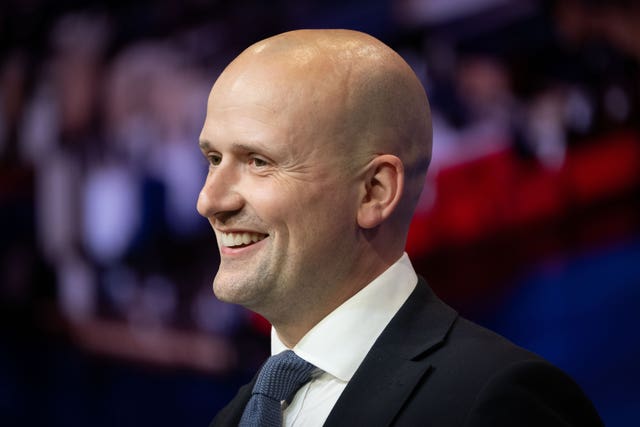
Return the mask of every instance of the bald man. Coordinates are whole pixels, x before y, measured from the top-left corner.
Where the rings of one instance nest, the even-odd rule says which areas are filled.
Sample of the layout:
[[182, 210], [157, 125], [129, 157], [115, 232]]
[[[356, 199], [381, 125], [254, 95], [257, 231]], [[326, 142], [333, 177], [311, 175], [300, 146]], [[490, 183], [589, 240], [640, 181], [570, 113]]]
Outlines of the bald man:
[[[435, 296], [422, 278], [418, 278], [404, 250], [410, 220], [420, 194], [431, 153], [431, 124], [427, 97], [416, 75], [399, 55], [374, 37], [349, 30], [304, 30], [285, 33], [257, 43], [240, 54], [220, 75], [210, 94], [199, 146], [211, 165], [198, 201], [198, 211], [209, 220], [216, 236], [221, 262], [213, 283], [214, 293], [222, 301], [239, 304], [264, 316], [272, 323], [272, 356], [262, 370], [211, 423], [215, 426], [257, 425], [316, 426], [531, 426], [602, 425], [594, 408], [572, 379], [537, 356], [464, 319]], [[290, 353], [309, 374], [283, 397], [268, 397], [278, 405], [272, 421], [259, 410], [267, 393], [260, 390], [272, 369], [270, 361]]]

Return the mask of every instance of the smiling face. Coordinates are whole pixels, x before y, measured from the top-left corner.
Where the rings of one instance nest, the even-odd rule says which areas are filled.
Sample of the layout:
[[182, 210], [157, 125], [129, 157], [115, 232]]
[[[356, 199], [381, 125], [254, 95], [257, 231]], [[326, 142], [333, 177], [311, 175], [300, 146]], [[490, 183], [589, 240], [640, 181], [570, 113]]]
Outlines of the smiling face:
[[214, 85], [208, 101], [207, 114], [200, 140], [201, 150], [210, 163], [209, 171], [198, 201], [198, 211], [210, 221], [217, 239], [221, 260], [214, 282], [214, 292], [219, 299], [243, 305], [273, 320], [282, 311], [294, 312], [296, 307], [309, 306], [348, 279], [358, 249], [356, 214], [359, 196], [357, 181], [344, 165], [345, 150], [339, 146], [346, 135], [335, 107], [340, 100], [336, 93], [317, 92], [309, 82], [308, 70], [269, 61], [252, 64], [241, 61], [230, 66]]

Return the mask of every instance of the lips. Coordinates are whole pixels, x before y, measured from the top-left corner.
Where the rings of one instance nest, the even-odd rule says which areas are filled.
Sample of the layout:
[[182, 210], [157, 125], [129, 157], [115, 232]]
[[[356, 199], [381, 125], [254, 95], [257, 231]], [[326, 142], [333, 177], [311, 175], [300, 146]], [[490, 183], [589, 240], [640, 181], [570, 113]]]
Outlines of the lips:
[[247, 246], [265, 239], [269, 235], [260, 233], [252, 232], [219, 232], [218, 236], [220, 240], [220, 244], [223, 246], [232, 248], [241, 247]]

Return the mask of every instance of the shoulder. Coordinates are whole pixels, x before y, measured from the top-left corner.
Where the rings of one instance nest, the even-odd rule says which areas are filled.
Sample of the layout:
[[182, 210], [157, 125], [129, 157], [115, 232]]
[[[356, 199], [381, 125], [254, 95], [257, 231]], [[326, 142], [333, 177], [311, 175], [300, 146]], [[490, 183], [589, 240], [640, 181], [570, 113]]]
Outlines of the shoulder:
[[447, 426], [473, 426], [554, 425], [598, 426], [603, 425], [593, 406], [577, 384], [566, 374], [539, 356], [515, 344], [498, 334], [459, 316], [430, 290], [422, 279], [414, 294], [400, 311], [380, 341], [387, 352], [403, 355], [413, 363], [426, 367], [424, 377], [416, 384], [402, 411], [397, 414], [396, 425], [418, 425], [428, 420], [432, 425]]
[[566, 374], [548, 362], [539, 360], [522, 360], [503, 367], [487, 380], [477, 395], [473, 405], [468, 413], [465, 425], [477, 427], [484, 426], [511, 426], [516, 419], [521, 426], [602, 426], [603, 424], [591, 402], [583, 393], [579, 386]]
[[569, 376], [539, 356], [514, 344], [505, 338], [459, 316], [455, 321], [440, 348], [427, 357], [431, 366], [428, 378], [415, 393], [415, 408], [429, 406], [433, 412], [429, 417], [436, 420], [436, 425], [456, 425], [475, 426], [601, 426], [602, 422], [592, 404], [579, 387]]
[[500, 335], [492, 331], [459, 316], [451, 328], [442, 349], [442, 354], [434, 354], [435, 359], [452, 362], [460, 364], [459, 368], [465, 371], [469, 369], [480, 375], [491, 375], [497, 370], [516, 362], [523, 361], [543, 361], [541, 357], [517, 345]]

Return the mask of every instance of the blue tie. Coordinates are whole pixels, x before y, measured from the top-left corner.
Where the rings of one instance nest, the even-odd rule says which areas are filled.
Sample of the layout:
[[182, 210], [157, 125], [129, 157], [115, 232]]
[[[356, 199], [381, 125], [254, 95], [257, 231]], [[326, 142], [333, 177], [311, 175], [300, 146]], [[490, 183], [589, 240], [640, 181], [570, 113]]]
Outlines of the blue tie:
[[282, 415], [281, 402], [285, 400], [289, 401], [299, 389], [311, 379], [311, 374], [315, 367], [298, 356], [291, 350], [287, 350], [269, 358], [262, 368], [252, 391], [252, 395], [245, 408], [239, 426], [244, 427], [282, 427]]

